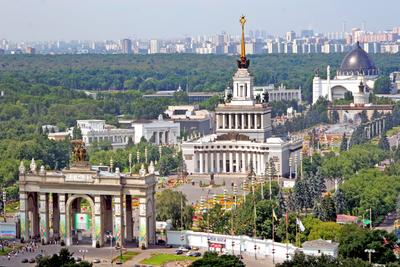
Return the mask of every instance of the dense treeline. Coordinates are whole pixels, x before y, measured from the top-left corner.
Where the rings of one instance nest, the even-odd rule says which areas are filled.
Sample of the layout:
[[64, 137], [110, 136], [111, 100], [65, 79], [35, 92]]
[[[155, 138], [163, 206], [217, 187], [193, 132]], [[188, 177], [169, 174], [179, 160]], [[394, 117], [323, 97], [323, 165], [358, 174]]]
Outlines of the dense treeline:
[[[61, 86], [74, 89], [103, 90], [115, 89], [117, 90], [136, 89], [143, 91], [154, 90], [169, 90], [176, 89], [180, 84], [183, 88], [187, 83], [191, 91], [223, 91], [231, 82], [231, 77], [236, 68], [236, 56], [198, 55], [192, 54], [175, 54], [161, 55], [60, 55], [56, 56], [48, 55], [44, 56], [38, 55], [33, 56], [27, 55], [12, 55], [2, 56], [0, 67], [0, 81], [13, 76], [27, 82], [45, 84], [53, 86]], [[315, 69], [319, 67], [322, 76], [326, 76], [325, 68], [329, 63], [332, 67], [331, 76], [344, 58], [344, 54], [330, 54], [296, 55], [278, 54], [274, 55], [257, 55], [249, 56], [251, 63], [250, 67], [257, 85], [276, 84], [282, 83], [290, 87], [302, 87], [304, 100], [311, 101], [311, 84]], [[394, 70], [398, 70], [400, 63], [400, 54], [377, 54], [371, 56], [381, 71], [385, 75]]]

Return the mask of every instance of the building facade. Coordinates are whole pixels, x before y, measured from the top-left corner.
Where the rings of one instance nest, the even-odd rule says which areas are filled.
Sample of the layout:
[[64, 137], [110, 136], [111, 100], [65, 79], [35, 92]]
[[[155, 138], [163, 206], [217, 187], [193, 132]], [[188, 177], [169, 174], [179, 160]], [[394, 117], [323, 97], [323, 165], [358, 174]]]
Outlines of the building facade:
[[180, 136], [180, 124], [170, 120], [164, 120], [162, 115], [160, 114], [158, 120], [142, 120], [136, 121], [126, 120], [122, 120], [118, 121], [122, 124], [125, 124], [134, 129], [134, 142], [138, 144], [143, 137], [149, 142], [158, 145], [174, 145], [178, 143], [178, 139]]
[[378, 77], [378, 70], [373, 62], [365, 51], [361, 47], [359, 43], [357, 42], [353, 49], [345, 56], [339, 69], [335, 77], [331, 79], [330, 65], [327, 68], [327, 79], [325, 80], [320, 77], [318, 69], [313, 80], [313, 104], [321, 97], [325, 97], [330, 101], [337, 99], [344, 99], [346, 92], [350, 92], [353, 94], [359, 93], [359, 84], [362, 83], [366, 86], [366, 93], [373, 89], [375, 81]]
[[191, 174], [205, 174], [209, 173], [226, 174], [233, 174], [254, 172], [258, 175], [264, 175], [268, 162], [273, 161], [278, 175], [287, 175], [289, 171], [289, 158], [293, 157], [300, 161], [300, 151], [303, 143], [299, 140], [286, 140], [271, 137], [271, 108], [268, 103], [268, 98], [265, 93], [262, 99], [256, 100], [254, 96], [253, 79], [248, 69], [249, 63], [245, 56], [244, 33], [242, 33], [241, 57], [238, 61], [238, 68], [233, 77], [233, 88], [226, 90], [224, 103], [219, 104], [215, 112], [216, 134], [204, 136], [193, 136], [188, 140], [182, 143], [182, 151], [187, 171]]
[[267, 92], [269, 96], [269, 101], [291, 101], [295, 100], [296, 101], [300, 104], [302, 99], [301, 88], [297, 89], [288, 89], [282, 84], [276, 88], [275, 88], [273, 84], [272, 85], [264, 86], [254, 86], [254, 93], [257, 97], [257, 95], [263, 96], [262, 95]]
[[[91, 243], [93, 247], [104, 245], [106, 233], [111, 233], [116, 241], [116, 245], [124, 246], [125, 241], [138, 240], [139, 246], [147, 248], [149, 244], [155, 244], [155, 208], [154, 199], [156, 179], [149, 166], [149, 173], [142, 167], [139, 175], [120, 173], [118, 168], [110, 171], [102, 171], [93, 169], [87, 162], [81, 161], [75, 163], [69, 168], [58, 172], [46, 171], [42, 165], [39, 170], [33, 158], [28, 171], [22, 161], [19, 170], [19, 174], [21, 238], [27, 241], [34, 237], [38, 237], [45, 244], [52, 240], [61, 240], [68, 246], [73, 244], [76, 221], [74, 214], [81, 214], [80, 201], [84, 200], [89, 204], [90, 230]], [[139, 199], [139, 216], [135, 219], [132, 202], [134, 197]], [[134, 236], [135, 227], [139, 227], [138, 236]]]
[[168, 109], [164, 112], [167, 116], [167, 117], [175, 122], [180, 124], [180, 130], [185, 134], [201, 133], [203, 135], [211, 134], [214, 129], [214, 123], [213, 115], [210, 111], [206, 110], [200, 110], [198, 105], [182, 105], [178, 106], [168, 106]]
[[134, 141], [135, 133], [133, 129], [117, 129], [113, 127], [106, 125], [104, 120], [77, 120], [77, 127], [81, 130], [83, 142], [89, 147], [95, 142], [101, 142], [105, 141], [110, 142], [114, 149], [120, 148], [124, 148], [129, 142], [129, 140]]

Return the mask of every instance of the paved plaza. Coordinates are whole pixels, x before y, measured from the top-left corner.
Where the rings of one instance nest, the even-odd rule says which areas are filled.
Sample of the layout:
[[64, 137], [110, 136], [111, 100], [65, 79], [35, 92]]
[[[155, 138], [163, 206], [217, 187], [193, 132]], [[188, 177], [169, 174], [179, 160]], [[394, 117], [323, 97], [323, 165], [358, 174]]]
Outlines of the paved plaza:
[[[94, 263], [93, 266], [102, 266], [107, 267], [111, 266], [111, 257], [119, 256], [119, 251], [115, 250], [115, 248], [106, 247], [98, 248], [93, 248], [89, 245], [76, 245], [67, 247], [69, 251], [74, 253], [74, 257], [79, 257], [91, 262], [95, 259], [100, 259], [101, 263]], [[22, 259], [28, 259], [35, 258], [38, 254], [42, 254], [45, 256], [52, 255], [59, 252], [62, 247], [59, 245], [47, 245], [43, 246], [40, 246], [36, 252], [32, 253], [25, 252], [11, 257], [9, 261], [6, 256], [0, 256], [0, 266], [9, 267], [20, 267], [35, 266], [37, 263], [22, 263]], [[133, 266], [140, 263], [140, 261], [149, 257], [155, 253], [169, 253], [174, 254], [176, 248], [152, 247], [146, 250], [141, 250], [137, 248], [128, 248], [129, 251], [136, 251], [140, 253], [131, 260], [119, 266]], [[245, 255], [243, 260], [247, 266], [255, 267], [262, 266], [266, 267], [273, 266], [271, 258], [259, 259]], [[87, 250], [84, 256], [79, 250]], [[115, 262], [112, 266], [116, 266]]]

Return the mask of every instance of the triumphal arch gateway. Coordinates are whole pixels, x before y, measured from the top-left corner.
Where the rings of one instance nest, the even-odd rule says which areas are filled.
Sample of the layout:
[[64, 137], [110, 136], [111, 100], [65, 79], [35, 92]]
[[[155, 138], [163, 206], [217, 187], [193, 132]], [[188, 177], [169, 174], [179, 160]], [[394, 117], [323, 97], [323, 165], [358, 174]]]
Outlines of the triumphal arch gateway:
[[[46, 243], [55, 237], [65, 242], [67, 246], [72, 245], [73, 214], [80, 211], [80, 200], [90, 204], [89, 214], [91, 218], [90, 223], [92, 246], [101, 245], [105, 242], [105, 233], [115, 239], [115, 245], [124, 246], [125, 242], [136, 238], [140, 247], [146, 247], [150, 244], [154, 244], [156, 240], [155, 229], [155, 207], [154, 198], [156, 181], [152, 164], [147, 171], [143, 166], [138, 174], [121, 173], [118, 168], [114, 170], [109, 168], [103, 169], [91, 166], [78, 155], [78, 160], [69, 167], [60, 171], [46, 171], [43, 166], [38, 169], [33, 158], [28, 171], [22, 163], [19, 170], [20, 207], [21, 237], [27, 240], [33, 237], [39, 237], [42, 242]], [[132, 198], [138, 200], [138, 216], [133, 216]], [[139, 228], [138, 235], [134, 237], [134, 227]]]

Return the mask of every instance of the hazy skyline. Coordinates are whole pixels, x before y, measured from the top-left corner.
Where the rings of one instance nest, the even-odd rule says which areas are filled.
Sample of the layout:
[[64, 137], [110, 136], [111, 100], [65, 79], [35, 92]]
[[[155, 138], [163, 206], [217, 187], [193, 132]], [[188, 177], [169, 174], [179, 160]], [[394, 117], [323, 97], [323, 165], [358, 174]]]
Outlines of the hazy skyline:
[[358, 0], [338, 0], [332, 1], [310, 0], [249, 0], [245, 1], [233, 0], [86, 0], [0, 0], [0, 39], [4, 38], [19, 41], [27, 40], [31, 41], [48, 40], [71, 40], [75, 39], [88, 40], [120, 39], [128, 37], [151, 38], [178, 38], [176, 37], [217, 34], [224, 30], [231, 34], [239, 33], [240, 27], [238, 21], [240, 15], [244, 14], [247, 18], [246, 30], [266, 30], [268, 34], [281, 35], [290, 30], [299, 31], [310, 27], [317, 32], [332, 32], [341, 31], [343, 22], [346, 22], [346, 29], [349, 30], [353, 27], [361, 27], [364, 21], [367, 29], [373, 31], [391, 29], [396, 26], [400, 26], [400, 22], [397, 18], [400, 7], [400, 0], [386, 0], [373, 4]]

